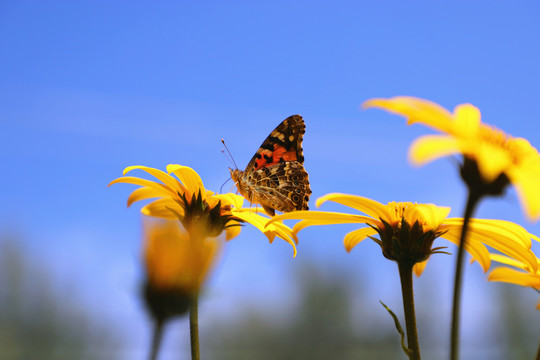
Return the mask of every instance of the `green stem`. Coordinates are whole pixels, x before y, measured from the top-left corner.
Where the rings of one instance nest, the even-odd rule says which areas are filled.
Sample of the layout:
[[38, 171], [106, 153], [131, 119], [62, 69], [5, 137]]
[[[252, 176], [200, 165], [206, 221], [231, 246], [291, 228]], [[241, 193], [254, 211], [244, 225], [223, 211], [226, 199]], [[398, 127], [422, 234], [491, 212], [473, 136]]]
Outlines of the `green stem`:
[[405, 318], [407, 335], [408, 347], [410, 352], [409, 359], [414, 360], [421, 360], [417, 329], [415, 312], [413, 286], [413, 265], [408, 263], [399, 262], [398, 265], [402, 291], [403, 303]]
[[473, 190], [469, 189], [469, 193], [462, 227], [459, 246], [457, 256], [455, 272], [454, 289], [452, 313], [451, 343], [450, 352], [450, 360], [458, 360], [459, 340], [460, 311], [463, 271], [463, 261], [469, 222], [476, 207], [481, 197], [481, 194]]
[[159, 320], [155, 322], [155, 325], [152, 340], [152, 344], [150, 353], [149, 358], [151, 360], [156, 360], [159, 350], [161, 343], [163, 332], [164, 322], [160, 320]]
[[190, 330], [191, 352], [191, 360], [200, 360], [199, 347], [198, 319], [198, 299], [196, 296], [192, 301], [190, 305], [190, 311], [189, 309], [190, 314], [189, 319], [190, 317]]
[[540, 360], [540, 342], [539, 345], [536, 357], [535, 359], [538, 360]]

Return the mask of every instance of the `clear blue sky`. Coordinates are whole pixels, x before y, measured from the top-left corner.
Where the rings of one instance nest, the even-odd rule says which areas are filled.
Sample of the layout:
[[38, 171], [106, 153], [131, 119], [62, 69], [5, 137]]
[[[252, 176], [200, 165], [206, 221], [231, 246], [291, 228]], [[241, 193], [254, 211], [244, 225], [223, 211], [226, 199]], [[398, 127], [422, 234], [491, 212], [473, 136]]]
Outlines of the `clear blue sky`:
[[[217, 191], [229, 175], [219, 139], [224, 138], [240, 167], [245, 166], [264, 138], [282, 120], [293, 113], [303, 115], [307, 128], [303, 146], [314, 199], [332, 191], [364, 195], [382, 202], [395, 201], [429, 202], [452, 207], [452, 216], [460, 216], [465, 194], [453, 162], [444, 159], [415, 170], [405, 160], [409, 142], [427, 129], [406, 126], [403, 119], [378, 110], [360, 111], [359, 104], [368, 98], [408, 95], [431, 99], [448, 108], [467, 101], [481, 108], [484, 120], [540, 147], [540, 5], [533, 1], [458, 1], [454, 2], [350, 1], [283, 1], [261, 2], [235, 1], [178, 2], [106, 1], [0, 1], [0, 156], [2, 160], [0, 227], [21, 235], [30, 255], [51, 265], [60, 283], [75, 283], [92, 312], [106, 311], [129, 326], [135, 339], [146, 344], [145, 320], [133, 295], [139, 281], [139, 205], [126, 211], [125, 202], [133, 187], [126, 185], [105, 186], [129, 165], [145, 165], [164, 169], [169, 162], [189, 165], [199, 172], [208, 188]], [[282, 241], [269, 245], [263, 236], [248, 228], [230, 244], [200, 312], [216, 315], [236, 311], [233, 305], [242, 301], [287, 303], [293, 290], [289, 279], [300, 260], [320, 262], [321, 267], [341, 265], [378, 285], [383, 279], [391, 282], [389, 289], [375, 286], [371, 300], [391, 298], [393, 307], [400, 309], [396, 267], [383, 258], [374, 243], [363, 244], [347, 255], [341, 243], [348, 226], [335, 227], [302, 232], [298, 258], [293, 260], [291, 248]], [[512, 220], [527, 227], [529, 231], [540, 235], [540, 225], [527, 223], [512, 190], [505, 198], [483, 202], [477, 216]], [[417, 283], [420, 290], [434, 284], [442, 289], [441, 302], [446, 312], [453, 262], [440, 257]], [[478, 267], [469, 267], [465, 313], [477, 311], [477, 301], [489, 302], [497, 284], [486, 284]], [[537, 298], [531, 294], [527, 300], [532, 315]], [[118, 304], [104, 311], [104, 303]], [[487, 306], [487, 317], [497, 311]], [[465, 331], [476, 331], [475, 326], [474, 321]]]

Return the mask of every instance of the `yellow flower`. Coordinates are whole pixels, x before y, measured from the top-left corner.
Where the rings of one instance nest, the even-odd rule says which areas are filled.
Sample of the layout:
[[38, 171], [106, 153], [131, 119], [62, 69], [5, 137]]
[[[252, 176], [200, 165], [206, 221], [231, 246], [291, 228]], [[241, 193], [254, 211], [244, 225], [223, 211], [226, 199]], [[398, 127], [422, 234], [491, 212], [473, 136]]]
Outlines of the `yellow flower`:
[[196, 234], [189, 233], [183, 229], [178, 221], [154, 219], [145, 221], [144, 226], [144, 257], [148, 283], [154, 287], [165, 290], [170, 289], [178, 289], [187, 294], [196, 295], [207, 276], [210, 269], [216, 258], [220, 245], [218, 239], [210, 237], [202, 229]]
[[459, 154], [464, 156], [464, 166], [467, 167], [467, 161], [472, 162], [479, 174], [484, 185], [495, 183], [502, 189], [509, 181], [515, 186], [526, 213], [530, 219], [539, 219], [540, 212], [540, 154], [526, 139], [513, 137], [494, 127], [481, 122], [481, 115], [479, 109], [470, 104], [462, 104], [457, 106], [452, 113], [440, 106], [432, 102], [412, 97], [401, 96], [388, 99], [370, 99], [363, 104], [364, 108], [377, 107], [404, 116], [408, 118], [408, 124], [421, 123], [443, 133], [439, 135], [428, 135], [418, 138], [412, 145], [409, 152], [409, 158], [413, 164], [420, 165], [444, 156]]
[[[394, 261], [406, 261], [415, 265], [414, 270], [417, 276], [421, 274], [430, 255], [434, 253], [440, 253], [442, 248], [432, 248], [433, 241], [440, 237], [458, 245], [463, 221], [459, 218], [447, 218], [451, 208], [438, 206], [431, 204], [418, 204], [407, 202], [392, 202], [386, 205], [364, 197], [335, 193], [319, 198], [316, 203], [317, 207], [329, 200], [350, 207], [367, 215], [317, 211], [302, 211], [292, 212], [274, 217], [269, 222], [291, 219], [302, 219], [293, 228], [294, 235], [307, 226], [352, 223], [369, 225], [346, 234], [344, 240], [345, 249], [349, 251], [363, 240], [369, 237], [381, 246], [384, 256]], [[521, 226], [505, 221], [499, 220], [471, 219], [470, 228], [470, 236], [465, 248], [486, 272], [490, 266], [489, 252], [484, 245], [488, 245], [502, 252], [520, 259], [533, 267], [535, 261], [528, 250], [531, 246], [531, 237]], [[379, 240], [371, 237], [378, 234]]]
[[171, 317], [181, 315], [187, 312], [190, 302], [197, 297], [202, 285], [206, 279], [212, 266], [215, 262], [221, 243], [218, 238], [213, 238], [209, 232], [202, 228], [189, 232], [183, 229], [178, 220], [165, 220], [153, 218], [146, 218], [144, 224], [144, 259], [146, 274], [144, 293], [146, 303], [150, 312], [155, 319], [161, 322]]
[[[142, 207], [141, 212], [145, 215], [167, 219], [180, 219], [187, 231], [191, 232], [193, 227], [212, 228], [211, 235], [216, 236], [225, 229], [227, 241], [240, 234], [240, 222], [246, 222], [252, 224], [266, 235], [271, 243], [277, 235], [292, 245], [296, 257], [296, 247], [292, 237], [292, 230], [281, 223], [276, 223], [269, 227], [264, 227], [269, 217], [263, 216], [253, 209], [242, 209], [244, 197], [232, 193], [220, 194], [215, 194], [211, 191], [206, 190], [200, 177], [194, 170], [186, 166], [173, 164], [167, 166], [167, 173], [157, 169], [143, 166], [129, 166], [123, 172], [124, 176], [112, 181], [109, 185], [120, 183], [127, 183], [142, 186], [132, 192], [127, 201], [128, 207], [136, 201], [148, 199], [157, 199]], [[159, 180], [155, 181], [124, 175], [136, 169], [143, 170]]]
[[[490, 281], [497, 281], [511, 283], [526, 287], [530, 287], [540, 292], [540, 259], [535, 256], [537, 265], [536, 268], [532, 267], [528, 264], [522, 262], [513, 258], [498, 254], [490, 254], [491, 260], [516, 268], [514, 269], [507, 267], [500, 267], [496, 268], [489, 274], [488, 279]], [[540, 311], [540, 299], [536, 308]]]

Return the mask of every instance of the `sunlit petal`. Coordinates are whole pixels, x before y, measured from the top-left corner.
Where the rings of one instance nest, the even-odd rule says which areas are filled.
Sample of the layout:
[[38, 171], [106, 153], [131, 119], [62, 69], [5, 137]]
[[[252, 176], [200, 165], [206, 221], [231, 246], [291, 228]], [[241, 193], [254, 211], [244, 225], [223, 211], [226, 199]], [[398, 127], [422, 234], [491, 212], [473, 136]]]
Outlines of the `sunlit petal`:
[[531, 172], [521, 169], [516, 169], [508, 174], [515, 186], [516, 191], [525, 209], [526, 214], [530, 220], [534, 220], [540, 217], [540, 183], [539, 185], [540, 175], [538, 172]]
[[154, 201], [148, 204], [141, 209], [141, 212], [145, 215], [150, 216], [167, 219], [174, 219], [178, 220], [178, 215], [176, 214], [183, 215], [185, 210], [175, 201], [169, 198], [163, 198]]
[[123, 173], [124, 175], [133, 170], [138, 169], [142, 170], [152, 175], [162, 182], [166, 186], [172, 189], [178, 190], [183, 192], [183, 186], [175, 179], [166, 173], [160, 170], [144, 166], [130, 166], [125, 168]]
[[241, 231], [241, 227], [239, 223], [235, 221], [231, 221], [228, 227], [225, 229], [226, 233], [226, 240], [228, 241], [236, 237], [240, 234]]
[[192, 169], [186, 166], [175, 164], [169, 164], [167, 167], [167, 173], [174, 173], [185, 187], [192, 193], [198, 193], [200, 189], [204, 199], [206, 195], [206, 192], [202, 181], [199, 175]]
[[482, 175], [483, 179], [487, 182], [492, 182], [502, 173], [510, 167], [512, 160], [508, 152], [501, 148], [490, 144], [481, 143], [474, 146], [474, 158]]
[[119, 183], [126, 183], [151, 188], [159, 192], [162, 192], [163, 196], [172, 196], [176, 195], [171, 189], [162, 184], [152, 181], [135, 177], [126, 176], [124, 177], [118, 178], [110, 182], [108, 186]]
[[437, 229], [441, 224], [447, 217], [451, 210], [451, 207], [444, 207], [436, 206], [432, 204], [418, 204], [418, 205], [409, 207], [404, 211], [403, 218], [406, 219], [409, 224], [413, 224], [417, 222], [421, 224], [426, 228], [433, 229]]
[[507, 265], [508, 265], [519, 268], [523, 270], [527, 270], [527, 266], [525, 265], [521, 262], [510, 257], [498, 254], [490, 254], [491, 260], [500, 263]]
[[164, 196], [164, 192], [160, 190], [156, 190], [155, 188], [143, 187], [142, 187], [133, 191], [128, 198], [127, 202], [127, 206], [130, 207], [134, 202], [152, 198], [155, 198]]
[[540, 289], [540, 276], [533, 274], [520, 271], [505, 267], [500, 267], [493, 270], [489, 275], [487, 280], [493, 281], [497, 281], [511, 283], [518, 285]]
[[363, 108], [377, 107], [388, 111], [397, 114], [407, 117], [409, 124], [416, 123], [418, 122], [442, 131], [451, 131], [452, 123], [451, 124], [452, 115], [448, 110], [433, 102], [427, 100], [411, 97], [403, 96], [399, 96], [388, 99], [376, 98], [378, 99], [371, 99], [363, 103]]
[[479, 221], [472, 219], [470, 223], [470, 230], [468, 242], [474, 243], [475, 240], [492, 247], [497, 250], [528, 265], [535, 271], [538, 267], [535, 255], [530, 249], [531, 240], [529, 234], [522, 228], [515, 224], [507, 222], [494, 220], [489, 221]]
[[344, 239], [344, 245], [347, 252], [349, 252], [358, 244], [369, 236], [377, 234], [376, 230], [370, 227], [366, 227], [352, 231], [347, 234]]
[[412, 164], [416, 166], [419, 166], [437, 159], [443, 157], [460, 153], [461, 149], [459, 140], [445, 135], [426, 135], [415, 140], [412, 144], [409, 149], [408, 157]]
[[[501, 235], [514, 242], [520, 243], [523, 247], [530, 248], [532, 244], [531, 240], [534, 236], [526, 231], [523, 227], [509, 221], [492, 219], [481, 219], [475, 218], [470, 220], [470, 226], [476, 232], [482, 232], [488, 236], [492, 233]], [[448, 218], [444, 223], [458, 227], [462, 226], [463, 218]]]
[[[490, 255], [486, 247], [482, 243], [475, 241], [467, 241], [465, 246], [465, 250], [472, 256], [472, 258], [478, 262], [485, 272], [489, 270], [491, 263]], [[441, 237], [459, 246], [460, 242], [461, 227], [447, 227], [443, 225], [440, 230], [447, 230], [439, 237]]]
[[454, 130], [464, 137], [472, 137], [476, 136], [481, 124], [481, 114], [478, 108], [470, 104], [462, 104], [455, 107], [454, 114]]
[[391, 221], [393, 218], [393, 214], [389, 211], [387, 207], [380, 203], [371, 199], [359, 196], [339, 193], [331, 193], [317, 199], [316, 206], [320, 207], [324, 202], [329, 201], [335, 202], [352, 208], [362, 212], [376, 219], [381, 218], [387, 221]]
[[237, 209], [241, 209], [243, 205], [244, 197], [241, 196], [233, 193], [227, 193], [225, 194], [218, 194], [213, 196], [213, 198], [220, 200], [222, 200], [223, 205], [224, 204], [229, 204], [233, 206]]
[[349, 214], [333, 212], [311, 211], [294, 211], [291, 212], [275, 216], [270, 219], [268, 223], [270, 224], [276, 221], [280, 221], [290, 219], [299, 219], [312, 220], [311, 225], [326, 225], [333, 224], [356, 223], [380, 224], [381, 222], [372, 218], [360, 215]]
[[290, 237], [292, 233], [292, 230], [285, 231], [283, 227], [273, 224], [267, 226], [268, 218], [257, 214], [258, 213], [249, 211], [251, 209], [241, 209], [241, 211], [233, 211], [233, 215], [238, 218], [253, 225], [259, 230], [266, 235], [270, 242], [272, 242], [276, 234], [289, 243], [293, 248], [295, 257], [297, 252], [294, 240]]
[[427, 264], [428, 260], [425, 260], [425, 261], [417, 263], [413, 266], [413, 270], [414, 274], [418, 277], [420, 277], [423, 272], [424, 271]]

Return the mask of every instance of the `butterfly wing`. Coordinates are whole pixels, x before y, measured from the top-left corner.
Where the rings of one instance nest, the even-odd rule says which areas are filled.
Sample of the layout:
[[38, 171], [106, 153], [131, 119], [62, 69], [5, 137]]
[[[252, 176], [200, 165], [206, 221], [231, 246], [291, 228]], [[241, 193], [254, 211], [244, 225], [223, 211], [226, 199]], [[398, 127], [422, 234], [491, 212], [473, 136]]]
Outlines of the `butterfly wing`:
[[296, 210], [308, 210], [308, 203], [311, 192], [309, 184], [308, 175], [301, 163], [294, 161], [287, 161], [263, 168], [246, 175], [245, 182], [251, 186], [252, 190], [252, 196], [256, 202], [261, 204], [266, 212], [270, 215], [275, 215], [275, 210], [283, 212], [288, 212]]
[[271, 166], [280, 162], [289, 161], [296, 161], [303, 165], [304, 160], [302, 147], [303, 135], [305, 132], [305, 123], [300, 115], [292, 115], [286, 119], [274, 129], [261, 145], [247, 166], [245, 172], [247, 173], [258, 170], [262, 168]]
[[238, 189], [251, 203], [260, 203], [267, 213], [273, 216], [276, 210], [286, 212], [297, 210], [307, 210], [309, 198], [311, 192], [309, 184], [308, 175], [303, 166], [304, 160], [302, 146], [303, 135], [305, 131], [305, 125], [301, 115], [292, 115], [286, 119], [274, 129], [262, 144], [243, 172], [237, 172], [233, 178], [237, 178]]

